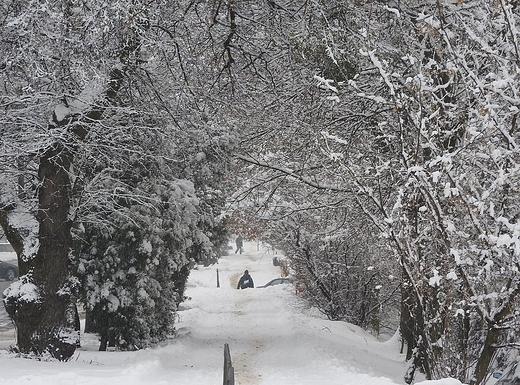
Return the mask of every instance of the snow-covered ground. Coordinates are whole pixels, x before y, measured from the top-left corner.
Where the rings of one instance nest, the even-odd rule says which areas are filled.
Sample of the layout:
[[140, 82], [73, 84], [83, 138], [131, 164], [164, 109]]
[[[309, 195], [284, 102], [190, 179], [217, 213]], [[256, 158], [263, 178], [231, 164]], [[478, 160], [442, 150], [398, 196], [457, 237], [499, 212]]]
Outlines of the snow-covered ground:
[[[257, 287], [280, 275], [279, 269], [272, 264], [272, 256], [252, 243], [245, 243], [245, 254], [225, 256], [218, 265], [205, 268], [201, 267], [191, 273], [186, 294], [189, 298], [180, 307], [177, 337], [156, 347], [136, 352], [97, 352], [97, 340], [91, 335], [84, 336], [83, 346], [69, 362], [41, 361], [17, 358], [5, 351], [0, 351], [0, 384], [5, 385], [131, 385], [135, 384], [160, 385], [209, 385], [222, 384], [224, 343], [229, 343], [237, 385], [336, 385], [378, 385], [403, 384], [404, 361], [395, 338], [383, 343], [357, 327], [346, 323], [329, 321], [305, 306], [295, 293], [293, 285], [283, 285], [267, 288], [237, 290], [236, 285], [244, 270], [248, 269]], [[453, 385], [461, 383], [451, 378], [438, 381], [422, 381], [421, 385]], [[217, 288], [217, 268], [219, 274], [220, 288]]]

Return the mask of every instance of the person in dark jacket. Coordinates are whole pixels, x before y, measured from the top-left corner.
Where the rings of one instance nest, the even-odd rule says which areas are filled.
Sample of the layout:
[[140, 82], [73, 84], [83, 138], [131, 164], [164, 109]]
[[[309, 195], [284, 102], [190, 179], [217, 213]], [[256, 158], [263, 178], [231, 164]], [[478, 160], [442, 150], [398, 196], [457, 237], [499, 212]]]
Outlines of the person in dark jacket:
[[243, 275], [240, 279], [237, 286], [237, 289], [254, 288], [254, 283], [252, 278], [249, 274], [248, 270], [245, 270], [244, 274]]
[[237, 248], [235, 252], [235, 255], [239, 250], [241, 255], [243, 251], [243, 240], [241, 236], [242, 235], [238, 235], [235, 241], [236, 243]]

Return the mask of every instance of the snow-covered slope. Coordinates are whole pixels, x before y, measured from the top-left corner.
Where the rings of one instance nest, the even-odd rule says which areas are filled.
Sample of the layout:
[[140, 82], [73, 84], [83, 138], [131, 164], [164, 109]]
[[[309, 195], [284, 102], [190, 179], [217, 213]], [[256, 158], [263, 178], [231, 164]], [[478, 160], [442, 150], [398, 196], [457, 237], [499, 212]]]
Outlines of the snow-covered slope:
[[[404, 365], [396, 340], [381, 342], [359, 328], [345, 323], [328, 321], [306, 307], [296, 294], [292, 285], [236, 290], [237, 282], [245, 269], [249, 270], [257, 287], [279, 276], [279, 269], [272, 264], [272, 256], [252, 243], [245, 245], [245, 254], [232, 255], [222, 259], [218, 265], [193, 271], [190, 277], [186, 294], [190, 298], [181, 305], [177, 327], [179, 336], [160, 346], [136, 352], [96, 352], [97, 342], [91, 336], [87, 336], [84, 345], [68, 363], [38, 361], [15, 358], [4, 351], [0, 355], [0, 381], [2, 385], [28, 384], [37, 385], [83, 384], [88, 385], [120, 385], [145, 384], [206, 385], [222, 383], [223, 349], [225, 343], [229, 344], [238, 385], [268, 384], [273, 385], [325, 385], [402, 384]], [[461, 384], [457, 381], [448, 379], [438, 382], [423, 382], [433, 384], [448, 385]], [[220, 287], [217, 289], [217, 268]]]

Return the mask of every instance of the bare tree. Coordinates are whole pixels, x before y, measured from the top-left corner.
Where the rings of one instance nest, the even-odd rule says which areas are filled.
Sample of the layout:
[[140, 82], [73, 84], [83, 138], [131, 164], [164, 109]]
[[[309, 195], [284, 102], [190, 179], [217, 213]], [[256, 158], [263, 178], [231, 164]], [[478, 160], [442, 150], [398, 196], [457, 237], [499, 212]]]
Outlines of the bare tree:
[[[411, 383], [416, 369], [421, 369], [430, 379], [451, 376], [477, 384], [483, 381], [493, 357], [512, 335], [506, 331], [517, 322], [513, 307], [518, 302], [517, 233], [518, 210], [515, 205], [517, 194], [511, 187], [517, 180], [516, 80], [517, 46], [514, 30], [516, 23], [515, 4], [502, 2], [496, 7], [481, 1], [463, 2], [455, 6], [434, 1], [425, 3], [402, 2], [395, 6], [371, 3], [358, 7], [348, 4], [316, 4], [315, 14], [323, 16], [315, 29], [305, 28], [298, 38], [303, 57], [302, 41], [315, 48], [317, 44], [310, 31], [317, 31], [325, 42], [325, 53], [333, 64], [326, 72], [322, 63], [314, 77], [316, 95], [322, 100], [311, 99], [311, 88], [307, 82], [307, 103], [294, 108], [300, 112], [290, 131], [276, 131], [282, 138], [265, 142], [240, 159], [269, 171], [271, 175], [301, 183], [334, 198], [328, 201], [355, 200], [397, 255], [402, 269], [401, 333], [406, 343], [410, 370], [405, 378]], [[283, 205], [282, 191], [293, 195], [295, 190], [278, 190], [278, 205]], [[291, 202], [293, 211], [303, 210], [305, 205], [295, 206], [291, 199], [284, 200]], [[343, 62], [345, 53], [352, 53], [348, 67]], [[310, 16], [303, 25], [309, 27]]]

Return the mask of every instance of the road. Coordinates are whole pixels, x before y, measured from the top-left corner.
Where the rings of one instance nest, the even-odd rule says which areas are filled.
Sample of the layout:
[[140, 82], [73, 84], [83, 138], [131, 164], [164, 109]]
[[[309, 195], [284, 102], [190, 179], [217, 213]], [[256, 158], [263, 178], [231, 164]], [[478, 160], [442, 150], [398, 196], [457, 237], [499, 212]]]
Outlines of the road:
[[[15, 329], [6, 312], [3, 303], [0, 303], [0, 350], [8, 349], [8, 348], [15, 343], [16, 339]], [[4, 281], [0, 280], [0, 297], [3, 292], [11, 283], [10, 281]]]
[[[2, 304], [0, 304], [0, 333], [3, 332], [9, 331], [14, 329], [14, 327], [9, 319], [4, 307], [2, 302]], [[11, 283], [10, 281], [0, 281], [0, 295]]]

